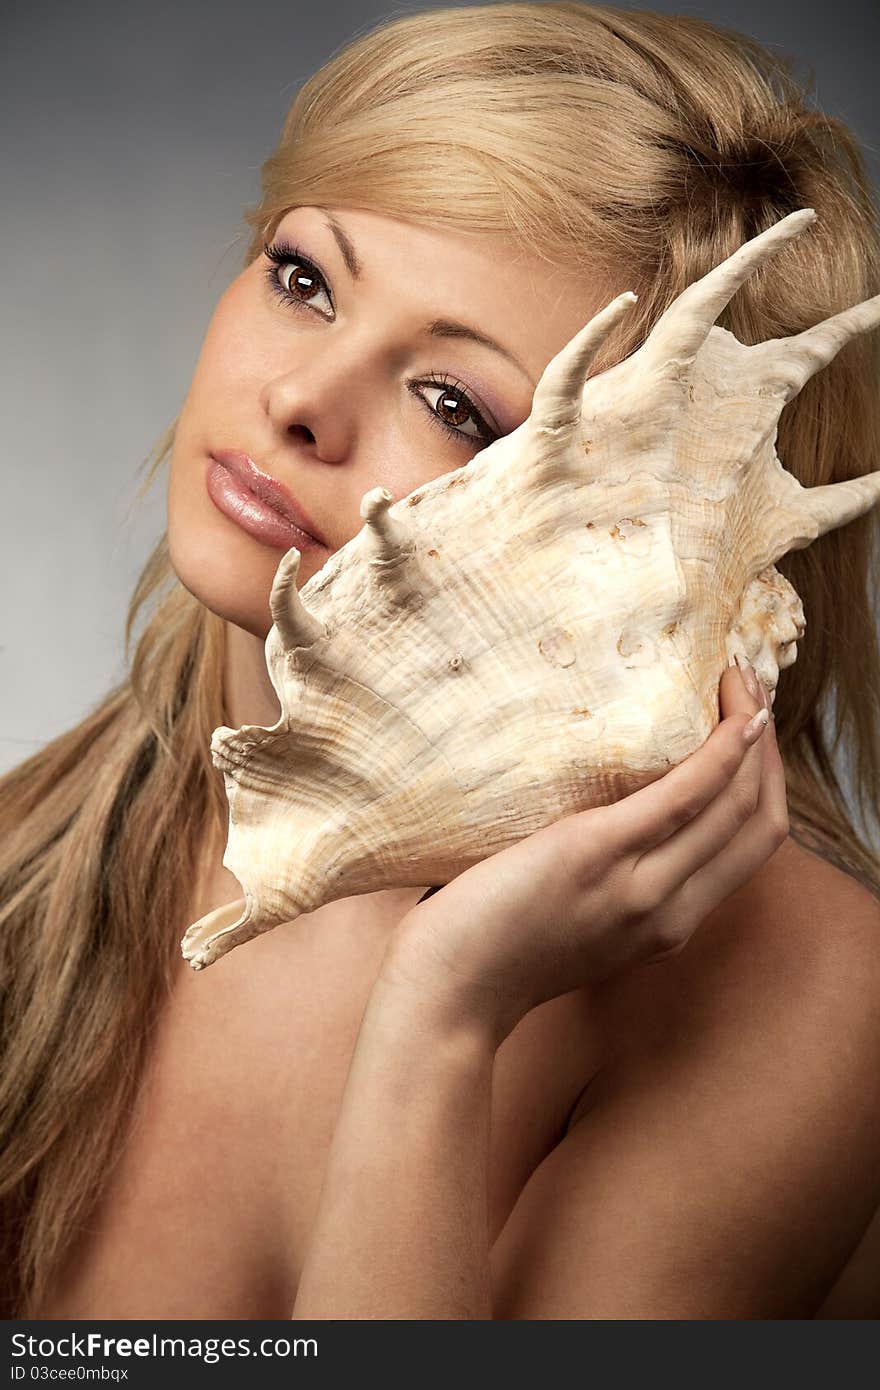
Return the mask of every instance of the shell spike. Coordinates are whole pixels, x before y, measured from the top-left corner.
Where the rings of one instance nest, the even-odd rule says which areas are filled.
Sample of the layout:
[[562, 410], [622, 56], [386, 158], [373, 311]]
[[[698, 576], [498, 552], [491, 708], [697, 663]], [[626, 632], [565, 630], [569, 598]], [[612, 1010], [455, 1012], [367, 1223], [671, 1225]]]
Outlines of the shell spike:
[[856, 335], [873, 330], [880, 325], [880, 293], [830, 317], [801, 333], [767, 343], [765, 348], [781, 368], [784, 379], [789, 388], [788, 399], [797, 393], [812, 376], [833, 360], [842, 347]]
[[619, 295], [593, 317], [547, 365], [535, 389], [529, 421], [530, 429], [539, 434], [548, 434], [565, 440], [579, 428], [580, 423], [584, 388], [589, 368], [600, 346], [617, 322], [637, 299], [635, 292], [628, 291]]
[[393, 565], [414, 553], [415, 545], [411, 534], [405, 525], [388, 513], [394, 499], [390, 491], [382, 486], [378, 486], [363, 494], [360, 505], [360, 516], [365, 519], [366, 543], [372, 557], [384, 566]]
[[283, 639], [285, 647], [289, 649], [312, 646], [319, 639], [327, 636], [325, 625], [307, 610], [301, 600], [296, 585], [296, 581], [302, 554], [294, 547], [283, 556], [276, 573], [270, 596], [270, 608], [273, 620]]
[[681, 292], [657, 321], [642, 350], [644, 360], [661, 370], [672, 367], [679, 371], [690, 365], [709, 333], [716, 319], [748, 277], [763, 263], [818, 219], [813, 208], [804, 208], [791, 213], [742, 245], [731, 255]]
[[[880, 502], [880, 470], [841, 482], [803, 489], [798, 498], [797, 514], [802, 518], [807, 518], [812, 524], [809, 537], [803, 544], [829, 531], [840, 527], [862, 515]], [[783, 537], [786, 549], [793, 543]]]

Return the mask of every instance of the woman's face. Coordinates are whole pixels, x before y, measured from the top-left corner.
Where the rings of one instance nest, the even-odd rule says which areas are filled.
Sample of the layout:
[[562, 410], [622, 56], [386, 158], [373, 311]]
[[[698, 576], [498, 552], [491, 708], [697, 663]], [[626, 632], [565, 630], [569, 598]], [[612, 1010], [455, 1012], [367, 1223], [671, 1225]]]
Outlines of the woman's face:
[[[549, 359], [625, 284], [604, 291], [596, 282], [553, 271], [500, 235], [438, 231], [382, 215], [340, 208], [297, 207], [283, 217], [270, 245], [287, 249], [290, 257], [280, 264], [261, 254], [223, 293], [210, 321], [176, 431], [168, 492], [168, 535], [172, 564], [183, 585], [211, 610], [262, 639], [271, 627], [269, 594], [278, 563], [291, 545], [301, 549], [299, 587], [364, 526], [359, 509], [364, 492], [383, 484], [397, 501], [427, 481], [463, 466], [493, 439], [514, 431], [529, 415], [534, 387]], [[232, 475], [212, 457], [223, 450], [241, 452], [287, 491], [310, 520], [323, 544], [298, 544], [296, 533], [252, 525], [260, 504], [231, 496]], [[463, 333], [461, 324], [496, 342], [494, 347]]]

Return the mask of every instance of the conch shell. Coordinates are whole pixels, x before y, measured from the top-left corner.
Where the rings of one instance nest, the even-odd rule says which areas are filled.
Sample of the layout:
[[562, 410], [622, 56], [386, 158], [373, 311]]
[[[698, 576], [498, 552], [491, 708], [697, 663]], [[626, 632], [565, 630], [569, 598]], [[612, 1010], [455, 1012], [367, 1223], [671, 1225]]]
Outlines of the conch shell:
[[286, 552], [274, 578], [265, 660], [283, 712], [274, 727], [217, 728], [210, 743], [214, 763], [224, 774], [230, 820], [224, 864], [241, 883], [245, 897], [192, 923], [182, 939], [182, 954], [196, 970], [267, 929], [336, 899], [389, 887], [446, 883], [469, 867], [569, 813], [611, 803], [659, 777], [703, 744], [719, 720], [718, 685], [723, 667], [745, 654], [772, 691], [780, 669], [793, 664], [806, 623], [799, 597], [773, 562], [864, 513], [880, 500], [880, 472], [806, 490], [783, 468], [774, 447], [781, 408], [854, 336], [880, 324], [880, 294], [795, 335], [748, 346], [713, 322], [748, 275], [817, 219], [808, 207], [778, 221], [678, 295], [634, 354], [587, 381], [590, 359], [637, 296], [621, 293], [550, 361], [535, 390], [529, 419], [455, 471], [433, 479], [396, 503], [383, 486], [368, 491], [361, 501], [362, 529], [297, 592], [298, 550]]

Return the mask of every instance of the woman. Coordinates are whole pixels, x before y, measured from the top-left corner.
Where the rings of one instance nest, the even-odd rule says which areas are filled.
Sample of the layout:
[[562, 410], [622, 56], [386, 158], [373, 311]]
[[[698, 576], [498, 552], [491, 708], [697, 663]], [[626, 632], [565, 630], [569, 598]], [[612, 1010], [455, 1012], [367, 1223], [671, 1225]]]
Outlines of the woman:
[[[810, 628], [756, 744], [740, 739], [766, 698], [731, 669], [721, 678], [721, 724], [687, 763], [613, 809], [589, 845], [578, 816], [548, 827], [433, 893], [397, 888], [325, 905], [193, 974], [179, 958], [184, 927], [241, 892], [222, 862], [228, 806], [208, 749], [215, 726], [275, 722], [279, 708], [263, 662], [271, 581], [283, 552], [298, 545], [300, 586], [361, 527], [359, 498], [379, 482], [397, 497], [458, 466], [527, 417], [536, 380], [558, 348], [621, 288], [640, 294], [591, 370], [628, 356], [679, 291], [790, 210], [815, 207], [819, 223], [749, 279], [717, 321], [748, 343], [796, 332], [878, 291], [880, 237], [859, 151], [843, 125], [810, 110], [782, 62], [746, 39], [692, 19], [552, 2], [436, 10], [387, 22], [338, 53], [299, 92], [264, 174], [243, 271], [219, 299], [181, 413], [158, 446], [155, 468], [169, 455], [168, 528], [135, 589], [126, 632], [154, 594], [158, 608], [137, 643], [129, 677], [79, 726], [51, 743], [1, 782], [4, 1032], [2, 1179], [6, 1316], [141, 1318], [636, 1318], [865, 1317], [878, 1315], [880, 1104], [873, 1084], [880, 1050], [880, 859], [855, 828], [833, 770], [824, 715], [834, 695], [838, 736], [847, 738], [862, 813], [878, 799], [880, 667], [867, 583], [876, 516], [862, 518], [779, 561], [803, 601]], [[850, 343], [782, 412], [777, 451], [806, 487], [876, 469], [876, 337], [868, 334]], [[207, 482], [218, 450], [242, 450], [295, 495], [312, 543], [280, 525], [271, 532]], [[701, 913], [681, 912], [681, 887], [693, 877]], [[486, 983], [502, 958], [507, 972], [498, 995]], [[550, 955], [537, 951], [548, 921], [557, 929]], [[627, 876], [639, 855], [654, 876]]]

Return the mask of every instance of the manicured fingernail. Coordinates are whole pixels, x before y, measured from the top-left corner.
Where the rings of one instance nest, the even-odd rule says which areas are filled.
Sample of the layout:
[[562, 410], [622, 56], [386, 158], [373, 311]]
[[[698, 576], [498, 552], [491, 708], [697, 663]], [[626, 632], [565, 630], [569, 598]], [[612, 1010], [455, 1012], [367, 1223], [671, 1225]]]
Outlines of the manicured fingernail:
[[759, 711], [749, 722], [745, 727], [743, 731], [744, 742], [749, 745], [755, 743], [769, 723], [770, 715], [768, 710], [765, 708]]
[[760, 698], [759, 688], [757, 678], [754, 669], [747, 659], [738, 652], [735, 658], [743, 679], [745, 685], [750, 694], [755, 698]]

